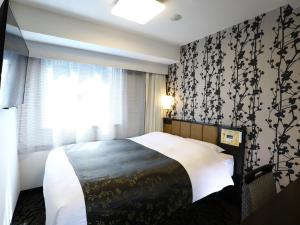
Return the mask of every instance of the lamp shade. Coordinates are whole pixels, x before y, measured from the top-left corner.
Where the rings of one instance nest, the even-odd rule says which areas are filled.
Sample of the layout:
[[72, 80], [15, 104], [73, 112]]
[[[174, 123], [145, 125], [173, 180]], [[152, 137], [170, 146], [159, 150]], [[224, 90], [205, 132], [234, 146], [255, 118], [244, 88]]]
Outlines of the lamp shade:
[[172, 108], [172, 98], [173, 97], [169, 96], [165, 95], [167, 96], [162, 96], [161, 99], [162, 109], [167, 110], [173, 109]]

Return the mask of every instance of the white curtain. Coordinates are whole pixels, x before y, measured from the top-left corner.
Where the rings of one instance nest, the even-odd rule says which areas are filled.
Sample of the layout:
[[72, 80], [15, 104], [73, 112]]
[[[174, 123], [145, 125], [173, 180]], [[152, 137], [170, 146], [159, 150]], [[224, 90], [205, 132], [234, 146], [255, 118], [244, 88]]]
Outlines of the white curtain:
[[164, 75], [152, 74], [146, 74], [146, 100], [145, 121], [145, 133], [147, 133], [157, 131], [162, 131], [163, 129], [163, 112], [161, 108], [161, 97], [166, 94], [166, 79]]
[[20, 130], [19, 135], [19, 151], [24, 153], [34, 151], [49, 150], [55, 147], [67, 144], [89, 141], [129, 137], [139, 135], [144, 132], [144, 117], [139, 116], [144, 114], [145, 94], [145, 74], [117, 69], [93, 65], [83, 64], [59, 60], [31, 58], [29, 61], [24, 102], [19, 113]]

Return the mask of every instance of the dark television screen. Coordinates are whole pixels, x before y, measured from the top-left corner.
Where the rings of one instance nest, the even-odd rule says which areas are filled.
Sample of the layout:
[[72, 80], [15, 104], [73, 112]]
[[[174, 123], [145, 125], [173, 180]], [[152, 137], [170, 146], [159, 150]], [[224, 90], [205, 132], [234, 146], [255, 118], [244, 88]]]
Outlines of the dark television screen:
[[[22, 104], [23, 100], [27, 68], [28, 58], [29, 53], [25, 42], [23, 38], [19, 27], [9, 6], [7, 8], [7, 19], [5, 24], [4, 41], [4, 45], [2, 61], [2, 68], [0, 80], [0, 108], [16, 107]], [[3, 18], [3, 14], [1, 17]]]

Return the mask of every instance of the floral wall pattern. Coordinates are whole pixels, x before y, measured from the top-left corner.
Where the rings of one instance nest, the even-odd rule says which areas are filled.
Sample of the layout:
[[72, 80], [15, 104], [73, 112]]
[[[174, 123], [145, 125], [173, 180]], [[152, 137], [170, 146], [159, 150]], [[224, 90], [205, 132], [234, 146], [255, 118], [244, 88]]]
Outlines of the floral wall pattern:
[[264, 47], [262, 40], [264, 33], [261, 27], [262, 22], [265, 15], [257, 16], [253, 21], [246, 21], [233, 27], [230, 33], [230, 39], [229, 44], [230, 50], [234, 53], [233, 64], [231, 67], [232, 72], [231, 78], [229, 82], [229, 90], [228, 94], [232, 102], [233, 100], [233, 107], [229, 116], [231, 120], [231, 126], [241, 126], [247, 128], [247, 134], [248, 142], [246, 145], [246, 171], [251, 171], [255, 166], [259, 166], [260, 159], [258, 155], [258, 151], [261, 147], [257, 141], [258, 136], [262, 129], [256, 122], [256, 116], [257, 112], [262, 110], [262, 103], [260, 99], [260, 95], [262, 92], [260, 81], [262, 76], [264, 75], [264, 71], [260, 69], [258, 63], [263, 53]]
[[180, 119], [235, 126], [244, 126], [247, 130], [246, 156], [245, 170], [250, 171], [259, 166], [269, 163], [274, 163], [274, 175], [279, 189], [283, 188], [292, 181], [300, 176], [300, 67], [300, 8], [294, 9], [287, 5], [271, 12], [243, 22], [232, 27], [181, 47], [180, 63], [169, 66], [169, 75], [167, 81], [168, 94], [173, 96], [175, 101], [173, 106], [172, 117]]
[[[295, 67], [300, 61], [300, 25], [299, 21], [300, 17], [300, 13], [295, 13], [290, 6], [283, 8], [281, 8], [275, 26], [273, 27], [274, 37], [273, 45], [270, 47], [271, 55], [270, 59], [268, 62], [273, 70], [276, 77], [276, 81], [271, 89], [273, 99], [269, 108], [269, 116], [267, 120], [270, 129], [272, 129], [274, 134], [274, 138], [269, 148], [272, 154], [270, 162], [275, 164], [275, 178], [281, 187], [284, 187], [281, 181], [283, 178], [288, 179], [289, 182], [292, 181], [294, 176], [300, 177], [300, 171], [296, 169], [299, 164], [299, 160], [300, 126], [300, 119], [299, 115], [300, 107], [300, 86], [299, 71]], [[298, 129], [298, 133], [293, 134], [293, 132], [297, 132]], [[292, 140], [297, 138], [297, 140]]]
[[171, 115], [171, 117], [176, 117], [177, 115], [177, 104], [178, 102], [176, 97], [179, 90], [178, 82], [177, 73], [178, 66], [175, 64], [169, 66], [167, 80], [167, 95], [172, 96], [173, 100]]
[[213, 36], [205, 37], [204, 50], [202, 51], [203, 59], [201, 64], [202, 70], [200, 74], [201, 79], [204, 81], [204, 88], [202, 93], [201, 93], [203, 97], [201, 105], [200, 116], [201, 121], [207, 123], [222, 124], [223, 114], [222, 107], [225, 102], [221, 97], [221, 89], [224, 85], [224, 67], [223, 63], [224, 57], [226, 53], [222, 51], [222, 42], [225, 37], [226, 31], [222, 31]]
[[198, 67], [198, 63], [197, 58], [198, 54], [197, 51], [197, 47], [198, 41], [189, 44], [181, 48], [181, 53], [180, 62], [182, 66], [181, 84], [180, 87], [182, 91], [180, 95], [179, 95], [183, 105], [182, 109], [182, 113], [183, 119], [191, 120], [195, 120], [195, 112], [198, 108], [198, 104], [195, 98], [199, 95], [196, 91], [196, 86], [198, 82], [196, 78], [196, 70]]

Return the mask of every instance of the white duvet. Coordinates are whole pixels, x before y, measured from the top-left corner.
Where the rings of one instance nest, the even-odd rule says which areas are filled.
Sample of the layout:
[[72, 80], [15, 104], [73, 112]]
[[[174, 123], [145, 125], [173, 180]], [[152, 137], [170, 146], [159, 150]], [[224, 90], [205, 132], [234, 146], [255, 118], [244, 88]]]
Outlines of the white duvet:
[[[221, 153], [219, 153], [213, 148], [200, 142], [194, 142], [188, 139], [160, 132], [155, 132], [132, 138], [129, 138], [138, 143], [155, 150], [179, 162], [186, 170], [191, 180], [193, 192], [193, 202], [194, 202], [212, 193], [219, 191], [225, 187], [233, 184], [232, 178], [233, 170], [233, 160], [232, 156]], [[46, 209], [46, 225], [87, 225], [84, 197], [79, 181], [67, 157], [64, 152], [63, 147], [51, 151], [47, 159], [43, 184]]]

